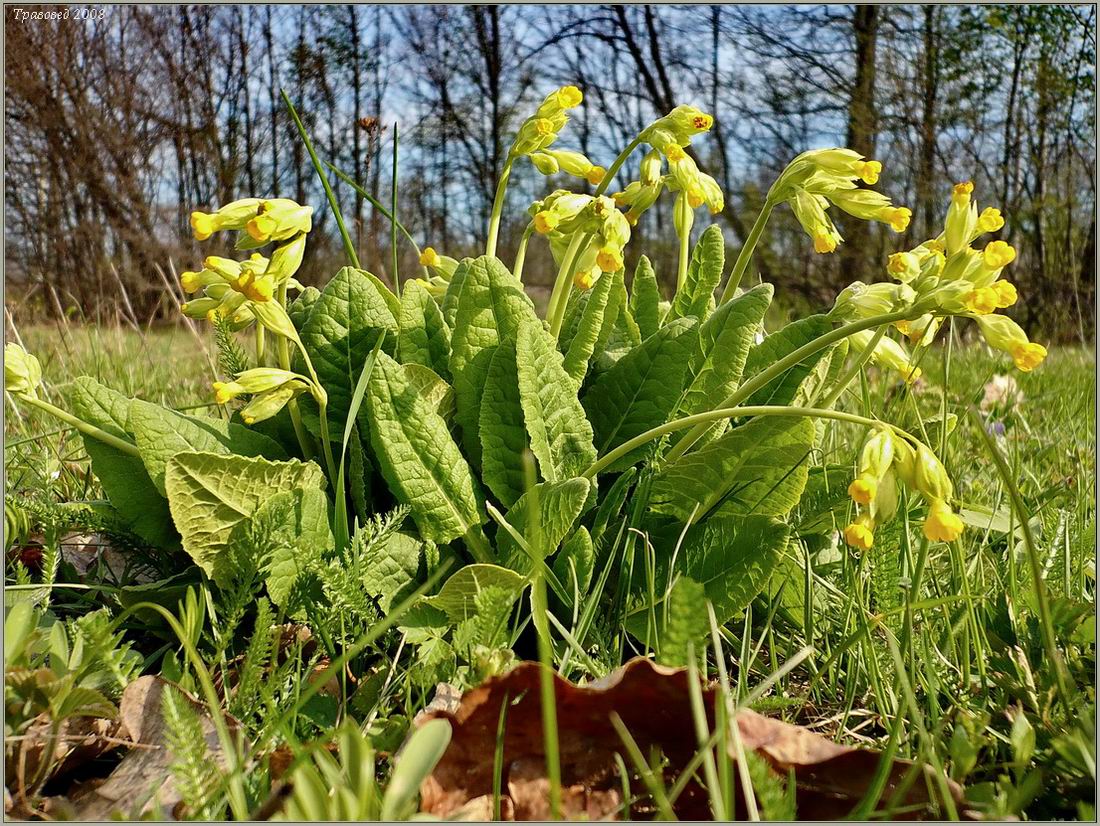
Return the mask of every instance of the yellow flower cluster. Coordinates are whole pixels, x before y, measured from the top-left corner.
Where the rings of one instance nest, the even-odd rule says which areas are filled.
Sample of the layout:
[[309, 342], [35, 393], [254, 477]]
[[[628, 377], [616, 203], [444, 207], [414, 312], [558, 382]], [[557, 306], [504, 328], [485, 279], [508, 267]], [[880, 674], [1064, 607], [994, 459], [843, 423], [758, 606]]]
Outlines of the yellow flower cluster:
[[836, 148], [807, 151], [794, 159], [769, 191], [768, 199], [772, 203], [787, 202], [804, 230], [813, 241], [817, 253], [832, 253], [843, 240], [827, 212], [832, 205], [857, 218], [885, 223], [895, 232], [903, 232], [908, 227], [912, 212], [907, 208], [893, 205], [889, 198], [876, 191], [858, 187], [857, 180], [869, 185], [877, 184], [882, 168], [880, 162], [867, 159], [851, 149]]
[[571, 243], [578, 233], [591, 236], [587, 245], [579, 252], [575, 268], [574, 282], [577, 289], [588, 290], [603, 273], [611, 273], [623, 268], [624, 249], [630, 238], [631, 232], [627, 218], [616, 206], [613, 200], [605, 196], [596, 197], [558, 189], [542, 200], [534, 203], [530, 209], [535, 229], [539, 234], [547, 236], [556, 262], [561, 264]]
[[[716, 180], [708, 174], [701, 171], [695, 161], [685, 150], [694, 136], [710, 130], [714, 122], [712, 116], [694, 107], [685, 105], [677, 107], [668, 114], [656, 121], [640, 133], [638, 140], [653, 147], [642, 160], [639, 180], [631, 182], [626, 188], [613, 196], [619, 207], [628, 207], [627, 221], [634, 226], [642, 214], [654, 204], [665, 187], [684, 196], [677, 204], [676, 220], [678, 224], [690, 223], [691, 218], [677, 214], [682, 211], [693, 210], [705, 204], [713, 215], [724, 210], [724, 196]], [[662, 175], [665, 159], [668, 163], [669, 174]]]
[[869, 438], [862, 451], [858, 474], [849, 486], [848, 494], [859, 509], [856, 518], [843, 530], [846, 543], [865, 551], [873, 547], [875, 527], [892, 518], [897, 510], [899, 482], [920, 495], [928, 502], [928, 513], [923, 525], [924, 534], [931, 541], [955, 541], [963, 532], [963, 523], [947, 502], [953, 497], [953, 486], [941, 462], [927, 446], [919, 442], [911, 444], [888, 429], [882, 429]]
[[249, 394], [253, 396], [252, 400], [242, 408], [240, 412], [242, 419], [247, 425], [267, 419], [276, 414], [294, 397], [307, 390], [309, 386], [302, 376], [290, 371], [274, 368], [259, 367], [241, 372], [233, 382], [214, 382], [215, 399], [218, 404], [225, 404], [241, 395]]
[[995, 314], [997, 310], [1013, 306], [1019, 298], [1015, 285], [1002, 277], [1003, 270], [1016, 259], [1016, 250], [1004, 240], [991, 240], [980, 249], [973, 245], [984, 234], [1000, 230], [1006, 223], [999, 209], [990, 206], [980, 211], [972, 199], [974, 184], [968, 181], [954, 185], [942, 235], [915, 247], [889, 256], [885, 271], [891, 278], [912, 288], [917, 300], [928, 299], [930, 311], [913, 320], [896, 322], [896, 327], [914, 344], [929, 344], [939, 329], [941, 315], [959, 315], [975, 318], [988, 345], [1010, 355], [1019, 369], [1027, 371], [1039, 365], [1046, 354], [1045, 347], [1030, 341], [1022, 329], [1006, 316]]
[[188, 294], [202, 292], [202, 296], [184, 304], [181, 309], [188, 317], [213, 319], [217, 315], [228, 320], [234, 329], [242, 329], [257, 319], [272, 314], [256, 307], [270, 303], [278, 288], [284, 284], [297, 284], [292, 280], [303, 259], [307, 234], [311, 228], [312, 208], [302, 206], [289, 199], [252, 199], [231, 202], [213, 213], [192, 212], [191, 223], [196, 239], [203, 241], [216, 231], [233, 230], [243, 233], [237, 245], [240, 249], [255, 249], [273, 241], [279, 244], [269, 258], [254, 252], [245, 262], [211, 255], [206, 258], [201, 271], [186, 271], [180, 275], [181, 288]]
[[[275, 296], [287, 286], [299, 286], [294, 277], [303, 260], [307, 233], [312, 229], [312, 209], [289, 199], [262, 199], [250, 198], [231, 202], [212, 213], [192, 212], [191, 223], [196, 239], [202, 241], [219, 231], [227, 230], [240, 232], [237, 249], [253, 250], [271, 243], [277, 245], [268, 258], [255, 251], [244, 261], [215, 256], [204, 258], [202, 271], [186, 271], [180, 275], [181, 288], [188, 294], [203, 293], [181, 307], [190, 318], [226, 319], [232, 329], [240, 330], [255, 322], [278, 335], [298, 342], [297, 333], [282, 303]], [[324, 392], [304, 377], [287, 370], [260, 366], [238, 374], [233, 382], [213, 382], [216, 403], [225, 404], [241, 395], [253, 396], [240, 412], [244, 423], [250, 424], [272, 417], [297, 395], [307, 390], [316, 394]]]
[[510, 154], [514, 156], [533, 156], [534, 153], [546, 150], [557, 138], [558, 134], [568, 121], [566, 111], [579, 105], [583, 99], [583, 93], [575, 86], [564, 86], [550, 93], [532, 116], [526, 119], [519, 129]]

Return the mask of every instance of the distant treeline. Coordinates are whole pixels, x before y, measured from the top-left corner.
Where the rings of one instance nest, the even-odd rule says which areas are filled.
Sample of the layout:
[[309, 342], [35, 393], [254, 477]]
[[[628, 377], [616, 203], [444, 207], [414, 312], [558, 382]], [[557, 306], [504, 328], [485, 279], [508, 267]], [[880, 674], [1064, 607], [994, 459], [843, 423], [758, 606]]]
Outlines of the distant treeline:
[[[399, 149], [398, 215], [418, 240], [460, 258], [483, 243], [494, 186], [513, 130], [547, 91], [566, 82], [582, 87], [586, 99], [558, 142], [606, 165], [640, 128], [678, 103], [692, 103], [715, 114], [716, 128], [693, 145], [698, 161], [727, 191], [721, 222], [731, 247], [740, 246], [772, 179], [792, 157], [806, 148], [844, 144], [883, 162], [882, 190], [914, 213], [904, 236], [849, 220], [839, 227], [847, 240], [834, 255], [817, 255], [786, 209], [778, 211], [756, 263], [786, 302], [819, 308], [851, 279], [878, 280], [885, 255], [939, 233], [952, 182], [973, 179], [978, 204], [1000, 206], [1008, 221], [1000, 235], [1020, 251], [1012, 274], [1026, 300], [1012, 310], [1026, 327], [1064, 340], [1092, 336], [1095, 293], [1095, 7], [1087, 5], [919, 6], [207, 6], [107, 6], [102, 19], [25, 20], [6, 9], [6, 266], [10, 304], [23, 313], [80, 311], [92, 318], [122, 315], [142, 323], [171, 311], [164, 281], [215, 249], [190, 240], [188, 213], [247, 195], [281, 195], [314, 205], [318, 224], [305, 270], [308, 281], [324, 280], [343, 259], [319, 180], [279, 96], [283, 88], [299, 109], [320, 154], [389, 204], [395, 122]], [[392, 278], [389, 223], [336, 177], [331, 178], [365, 267]], [[514, 182], [500, 250], [509, 261], [533, 198], [570, 181], [545, 179], [526, 166]], [[666, 279], [674, 276], [670, 202], [648, 213], [634, 233]], [[552, 276], [542, 247], [524, 270], [536, 286]], [[400, 266], [413, 273], [412, 251], [403, 249]], [[636, 158], [625, 167], [622, 185], [638, 173]]]

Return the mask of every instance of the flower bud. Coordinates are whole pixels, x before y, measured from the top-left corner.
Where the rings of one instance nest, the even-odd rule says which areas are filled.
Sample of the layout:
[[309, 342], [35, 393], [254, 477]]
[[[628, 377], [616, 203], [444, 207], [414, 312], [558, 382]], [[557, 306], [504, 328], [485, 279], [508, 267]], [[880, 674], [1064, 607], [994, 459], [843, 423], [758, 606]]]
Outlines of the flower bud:
[[890, 276], [903, 283], [909, 283], [921, 274], [921, 268], [920, 259], [913, 252], [898, 252], [889, 256], [887, 267], [887, 271]]
[[946, 250], [949, 256], [963, 249], [974, 236], [978, 220], [976, 207], [971, 204], [971, 197], [974, 187], [972, 181], [956, 184], [953, 190], [952, 200], [945, 222], [945, 236]]
[[25, 351], [23, 347], [15, 343], [8, 343], [4, 350], [5, 390], [15, 396], [20, 397], [37, 398], [37, 389], [41, 383], [42, 374], [40, 364], [35, 356]]
[[306, 243], [306, 233], [300, 233], [288, 242], [277, 247], [272, 254], [264, 274], [279, 284], [286, 282], [297, 273], [303, 260]]
[[932, 450], [921, 442], [916, 446], [911, 478], [912, 486], [929, 500], [943, 500], [950, 499], [953, 494], [953, 485], [944, 467]]
[[549, 176], [555, 174], [561, 169], [558, 163], [550, 154], [543, 152], [533, 152], [529, 157], [536, 168], [542, 175]]
[[272, 390], [254, 397], [252, 401], [240, 410], [240, 414], [243, 421], [249, 425], [268, 419], [274, 416], [292, 399], [306, 389], [306, 385], [299, 382], [289, 382]]

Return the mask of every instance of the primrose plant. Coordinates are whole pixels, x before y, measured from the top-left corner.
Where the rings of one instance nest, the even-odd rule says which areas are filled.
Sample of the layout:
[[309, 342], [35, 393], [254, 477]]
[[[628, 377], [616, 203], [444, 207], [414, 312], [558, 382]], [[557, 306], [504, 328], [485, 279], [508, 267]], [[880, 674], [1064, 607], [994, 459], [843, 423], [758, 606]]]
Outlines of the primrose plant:
[[[951, 480], [930, 446], [890, 422], [837, 410], [834, 405], [867, 364], [876, 362], [910, 383], [920, 375], [916, 363], [946, 317], [974, 318], [987, 342], [1030, 371], [1046, 353], [1000, 310], [1016, 302], [1016, 290], [1001, 275], [1016, 253], [1004, 240], [978, 241], [1005, 224], [997, 208], [977, 211], [970, 182], [955, 186], [941, 235], [888, 257], [884, 281], [844, 287], [831, 309], [761, 335], [774, 288], [741, 284], [771, 213], [785, 202], [822, 255], [843, 242], [830, 214], [833, 209], [904, 232], [911, 214], [874, 189], [882, 165], [845, 148], [813, 150], [796, 157], [778, 178], [728, 274], [721, 229], [712, 224], [692, 242], [697, 209], [723, 212], [723, 192], [688, 151], [714, 124], [709, 114], [681, 105], [640, 132], [605, 169], [578, 152], [553, 148], [582, 92], [572, 85], [550, 93], [516, 134], [496, 189], [485, 255], [456, 261], [429, 247], [417, 249], [423, 278], [395, 279], [396, 292], [362, 268], [344, 267], [319, 290], [295, 280], [311, 228], [311, 208], [286, 199], [246, 198], [191, 217], [196, 240], [233, 231], [244, 260], [214, 257], [181, 278], [187, 315], [215, 324], [228, 373], [213, 386], [222, 417], [193, 416], [124, 396], [85, 377], [73, 386], [70, 413], [40, 398], [38, 361], [12, 343], [6, 347], [5, 386], [13, 398], [53, 413], [82, 432], [96, 474], [119, 517], [147, 544], [183, 551], [216, 586], [224, 585], [243, 552], [264, 572], [269, 599], [292, 615], [313, 571], [342, 563], [384, 614], [404, 602], [407, 640], [419, 649], [426, 682], [466, 663], [505, 662], [470, 644], [489, 637], [505, 649], [525, 622], [518, 600], [528, 583], [550, 586], [549, 611], [581, 650], [592, 649], [600, 615], [652, 646], [660, 646], [666, 596], [680, 578], [700, 582], [719, 622], [730, 620], [783, 571], [784, 548], [795, 538], [838, 531], [857, 552], [872, 548], [875, 531], [902, 507], [923, 512], [923, 533], [929, 542], [954, 542], [963, 530]], [[511, 170], [527, 160], [544, 176], [572, 175], [592, 191], [556, 189], [531, 205], [514, 261], [495, 256]], [[649, 259], [640, 255], [628, 288], [623, 267], [633, 225], [669, 199], [679, 252], [674, 293], [666, 299]], [[867, 432], [846, 499], [828, 494], [843, 468], [819, 466], [820, 422], [826, 418], [857, 425]], [[558, 267], [545, 316], [540, 318], [522, 283], [528, 245], [546, 242]], [[404, 522], [382, 542], [356, 543], [356, 531], [398, 507]], [[608, 188], [638, 152], [638, 178], [609, 196]], [[231, 334], [251, 329], [255, 345], [242, 350]]]

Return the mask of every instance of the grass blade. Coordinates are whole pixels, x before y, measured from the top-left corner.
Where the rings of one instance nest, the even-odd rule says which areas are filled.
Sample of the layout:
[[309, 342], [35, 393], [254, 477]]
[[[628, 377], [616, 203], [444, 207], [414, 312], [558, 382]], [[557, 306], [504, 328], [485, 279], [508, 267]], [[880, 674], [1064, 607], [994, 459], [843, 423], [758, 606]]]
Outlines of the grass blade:
[[280, 93], [286, 106], [305, 145], [314, 167], [320, 179], [331, 209], [337, 224], [349, 262], [357, 269], [361, 269], [360, 263], [352, 241], [346, 227], [338, 202], [311, 141], [297, 112], [285, 90], [280, 89]]

